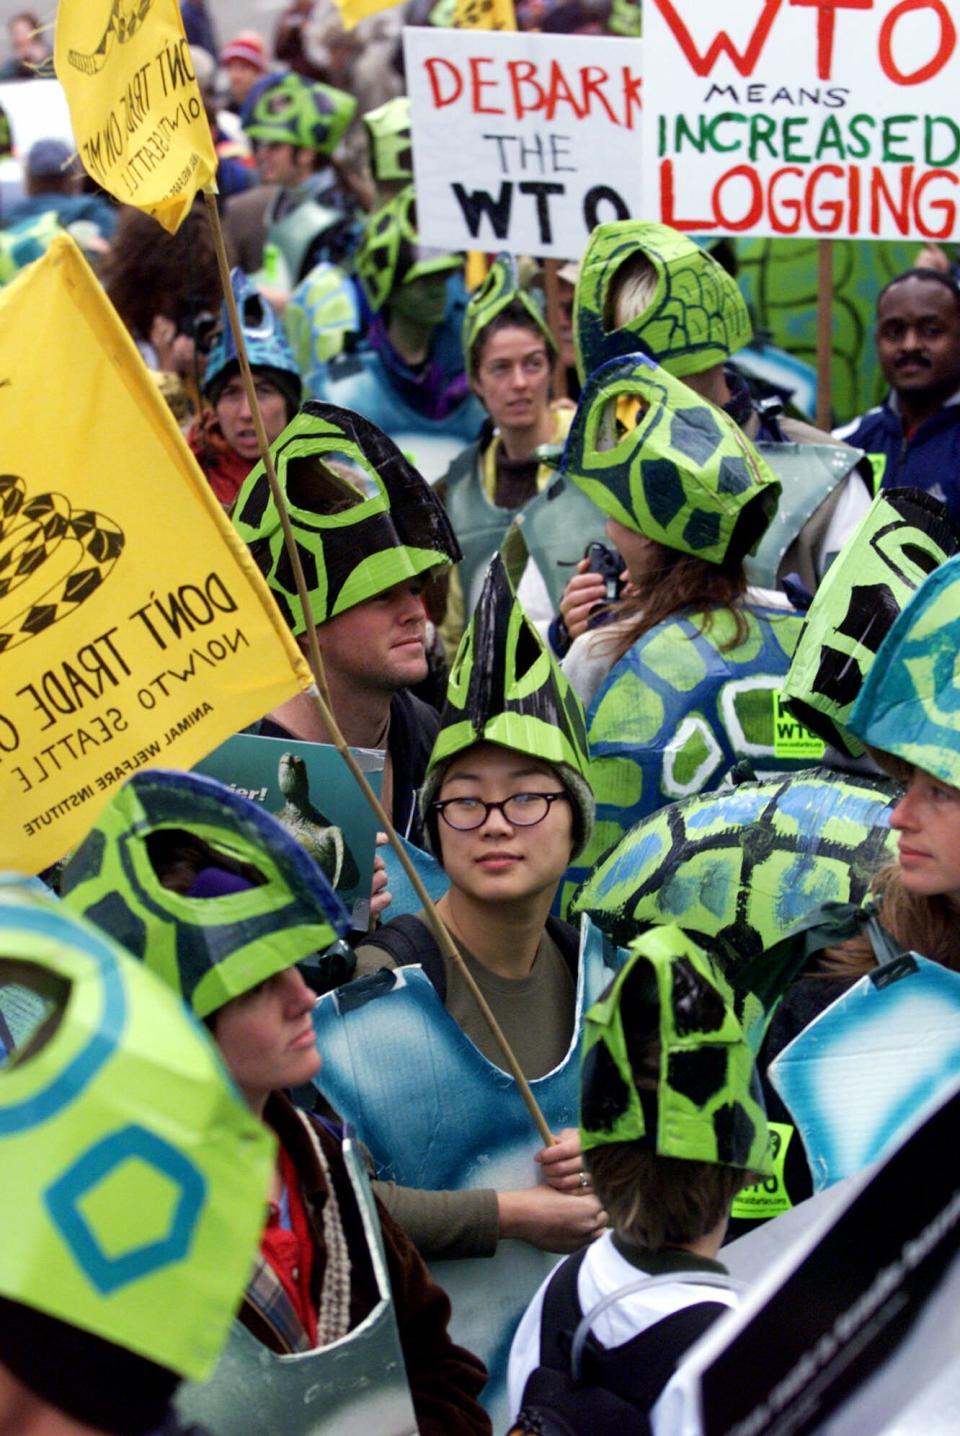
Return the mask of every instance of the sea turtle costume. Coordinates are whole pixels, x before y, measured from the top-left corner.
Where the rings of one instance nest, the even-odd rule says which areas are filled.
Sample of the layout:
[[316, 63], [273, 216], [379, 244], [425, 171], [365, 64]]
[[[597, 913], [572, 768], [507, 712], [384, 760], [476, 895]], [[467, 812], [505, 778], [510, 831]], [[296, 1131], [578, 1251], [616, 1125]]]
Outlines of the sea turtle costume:
[[[235, 267], [230, 274], [232, 290], [242, 329], [249, 362], [252, 369], [274, 385], [285, 396], [291, 416], [299, 407], [302, 390], [300, 375], [292, 352], [273, 309], [242, 269]], [[207, 358], [203, 388], [205, 397], [215, 406], [229, 378], [239, 372], [240, 360], [225, 300], [221, 310], [219, 327]]]
[[[348, 915], [320, 870], [282, 826], [254, 803], [213, 780], [196, 775], [155, 770], [136, 776], [115, 796], [65, 869], [63, 901], [121, 940], [199, 1016], [207, 1016], [294, 963], [318, 991], [342, 979], [342, 968], [326, 965], [322, 953], [348, 927]], [[349, 1138], [342, 1147], [346, 1174], [359, 1209], [379, 1298], [367, 1317], [340, 1339], [308, 1350], [276, 1355], [235, 1319], [222, 1359], [209, 1381], [182, 1389], [177, 1408], [186, 1419], [207, 1423], [222, 1436], [244, 1436], [252, 1428], [306, 1436], [361, 1436], [372, 1429], [390, 1436], [407, 1436], [415, 1427], [376, 1211], [362, 1162]], [[185, 831], [244, 869], [240, 883], [230, 883], [230, 869], [202, 869], [186, 895], [163, 886], [150, 858], [151, 836], [168, 829]], [[261, 1234], [266, 1173], [256, 1215], [256, 1235]], [[189, 1375], [206, 1378], [213, 1364], [209, 1362]], [[248, 1265], [234, 1295], [235, 1311]]]
[[[702, 373], [736, 356], [743, 371], [763, 377], [770, 357], [767, 351], [747, 348], [753, 332], [747, 307], [736, 280], [702, 247], [686, 235], [656, 222], [618, 221], [595, 228], [585, 254], [576, 291], [574, 338], [581, 380], [612, 358], [643, 352], [678, 379]], [[782, 493], [764, 535], [745, 565], [749, 581], [759, 587], [776, 588], [784, 561], [800, 570], [811, 591], [816, 585], [818, 567], [807, 550], [824, 541], [841, 486], [861, 460], [860, 451], [832, 441], [829, 435], [787, 418], [773, 420], [770, 439], [751, 413], [746, 423], [762, 455], [781, 481]], [[614, 287], [624, 267], [641, 259], [649, 265], [655, 280], [649, 304], [623, 326], [613, 327]]]
[[[597, 822], [591, 843], [568, 873], [565, 896], [632, 825], [669, 802], [715, 788], [737, 762], [746, 758], [757, 771], [794, 769], [805, 761], [775, 754], [775, 701], [802, 625], [798, 613], [747, 601], [738, 609], [744, 633], [738, 640], [734, 612], [721, 606], [699, 614], [686, 608], [644, 633], [613, 666], [597, 691], [588, 714], [592, 785], [597, 798]], [[635, 532], [716, 565], [738, 560], [759, 540], [779, 492], [779, 482], [733, 420], [640, 354], [606, 363], [588, 379], [563, 457], [561, 474], [582, 488], [599, 508]], [[635, 426], [624, 431], [616, 415], [622, 400], [641, 402]]]
[[[171, 992], [92, 926], [34, 888], [9, 878], [0, 883], [0, 1145], [3, 1162], [0, 1211], [5, 1238], [0, 1251], [0, 1294], [193, 1380], [209, 1376], [225, 1343], [259, 1239], [275, 1144], [239, 1098], [211, 1042]], [[31, 1367], [39, 1393], [58, 1356], [52, 1345]]]
[[[308, 402], [271, 447], [277, 476], [285, 496], [308, 587], [313, 622], [320, 624], [402, 582], [459, 559], [461, 553], [441, 504], [421, 476], [381, 429], [356, 413], [319, 402]], [[284, 543], [279, 517], [262, 463], [251, 471], [237, 498], [231, 519], [251, 552], [294, 635], [301, 635], [306, 627]]]
[[[331, 156], [355, 117], [358, 101], [349, 93], [321, 83], [312, 83], [292, 71], [263, 89], [243, 127], [249, 139], [262, 144], [279, 143], [307, 149], [323, 156]], [[344, 226], [344, 214], [309, 191], [314, 183], [307, 180], [301, 202], [288, 206], [279, 219], [267, 211], [263, 280], [289, 288], [300, 279], [311, 246], [322, 232]], [[329, 188], [329, 176], [322, 181], [323, 188]]]
[[413, 179], [410, 103], [409, 96], [400, 95], [365, 113], [362, 118], [368, 135], [371, 171], [376, 184], [409, 181]]
[[[310, 960], [305, 974], [322, 987], [323, 952], [348, 930], [348, 914], [315, 863], [279, 822], [248, 799], [212, 779], [195, 774], [153, 770], [135, 776], [117, 792], [63, 870], [63, 903], [105, 930], [174, 989], [199, 1018], [206, 1017], [263, 980], [295, 963]], [[150, 857], [151, 836], [169, 830], [184, 830], [257, 875], [258, 881], [209, 896], [183, 894], [164, 886]]]
[[589, 757], [582, 704], [539, 634], [527, 618], [514, 593], [501, 556], [496, 554], [489, 565], [477, 607], [460, 643], [452, 666], [439, 730], [429, 762], [420, 802], [432, 850], [440, 853], [436, 818], [432, 807], [451, 759], [479, 743], [492, 743], [523, 753], [555, 768], [569, 795], [575, 816], [574, 835], [577, 852], [590, 840], [594, 807], [588, 779]]
[[[746, 988], [736, 991], [714, 960], [678, 928], [661, 927], [636, 940], [609, 990], [586, 1014], [582, 1047], [581, 1150], [585, 1152], [616, 1143], [637, 1143], [661, 1156], [731, 1166], [766, 1174], [771, 1172], [766, 1115], [754, 1058], [764, 1031], [764, 1004]], [[654, 1042], [659, 1045], [657, 1086], [638, 1089], [636, 1073], [650, 1066], [645, 1054]]]
[[469, 371], [475, 372], [475, 347], [488, 326], [511, 304], [519, 305], [544, 339], [549, 355], [554, 356], [557, 350], [556, 342], [547, 325], [540, 305], [520, 284], [515, 258], [506, 252], [501, 252], [494, 259], [483, 282], [472, 295], [465, 311], [462, 335], [463, 350]]
[[[389, 433], [431, 479], [438, 478], [452, 458], [477, 435], [484, 418], [483, 407], [470, 392], [464, 371], [460, 332], [465, 304], [461, 256], [422, 247], [417, 232], [413, 186], [408, 186], [367, 218], [351, 276], [334, 265], [318, 265], [294, 291], [283, 319], [309, 394], [361, 413]], [[433, 332], [427, 363], [414, 371], [388, 344], [385, 313], [392, 291], [430, 275], [447, 275], [447, 308], [443, 319]]]
[[891, 627], [879, 649], [848, 720], [848, 727], [890, 772], [902, 780], [916, 767], [953, 787], [960, 788], [960, 672], [960, 555], [950, 558], [926, 578]]

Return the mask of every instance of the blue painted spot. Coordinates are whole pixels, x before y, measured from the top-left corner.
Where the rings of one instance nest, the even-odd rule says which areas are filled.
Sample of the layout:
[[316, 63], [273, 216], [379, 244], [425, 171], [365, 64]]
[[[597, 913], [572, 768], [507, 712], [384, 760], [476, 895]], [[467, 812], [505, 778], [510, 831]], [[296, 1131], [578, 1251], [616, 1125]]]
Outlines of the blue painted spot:
[[[189, 1250], [206, 1195], [206, 1182], [199, 1170], [176, 1148], [142, 1127], [131, 1125], [100, 1139], [48, 1188], [43, 1198], [53, 1221], [81, 1269], [99, 1293], [106, 1295], [182, 1260]], [[173, 1181], [181, 1189], [167, 1235], [113, 1257], [104, 1252], [78, 1204], [81, 1199], [128, 1161], [140, 1160]]]
[[597, 876], [596, 897], [603, 899], [625, 882], [634, 887], [642, 880], [644, 869], [659, 859], [665, 848], [665, 839], [661, 833], [655, 830], [634, 839], [628, 837], [620, 846], [615, 857]]

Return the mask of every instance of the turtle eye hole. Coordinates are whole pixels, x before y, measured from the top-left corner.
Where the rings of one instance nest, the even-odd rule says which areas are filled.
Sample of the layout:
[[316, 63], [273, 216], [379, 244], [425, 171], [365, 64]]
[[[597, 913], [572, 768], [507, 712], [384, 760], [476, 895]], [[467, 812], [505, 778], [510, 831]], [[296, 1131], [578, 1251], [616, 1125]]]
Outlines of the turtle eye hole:
[[71, 987], [70, 981], [34, 963], [19, 959], [0, 957], [0, 1072], [23, 1066], [45, 1048], [58, 1030], [68, 1003]]
[[249, 888], [267, 884], [270, 879], [254, 865], [243, 861], [225, 847], [219, 849], [190, 831], [176, 828], [163, 828], [147, 833], [145, 842], [150, 863], [162, 886], [180, 894], [200, 898], [224, 896]]

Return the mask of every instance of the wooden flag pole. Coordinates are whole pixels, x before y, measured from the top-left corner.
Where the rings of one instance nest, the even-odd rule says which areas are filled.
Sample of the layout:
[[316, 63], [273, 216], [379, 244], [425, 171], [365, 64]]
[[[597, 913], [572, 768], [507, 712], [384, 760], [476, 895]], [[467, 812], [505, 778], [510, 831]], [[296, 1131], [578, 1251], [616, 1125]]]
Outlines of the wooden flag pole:
[[817, 360], [816, 364], [817, 386], [816, 423], [820, 429], [829, 432], [832, 422], [831, 388], [832, 384], [833, 294], [833, 247], [831, 239], [821, 239], [817, 241], [818, 255], [817, 330]]
[[221, 224], [214, 192], [203, 191], [214, 238], [222, 286], [235, 341], [241, 373], [271, 493], [280, 518], [283, 535], [305, 621], [309, 661], [316, 686], [309, 691], [325, 727], [391, 844], [421, 903], [443, 954], [455, 964], [483, 1015], [526, 1104], [544, 1145], [552, 1145], [555, 1140], [507, 1039], [442, 920], [415, 867], [403, 847], [391, 821], [346, 742], [332, 710], [304, 575], [283, 492], [279, 485], [257, 399], [243, 333], [234, 297]]

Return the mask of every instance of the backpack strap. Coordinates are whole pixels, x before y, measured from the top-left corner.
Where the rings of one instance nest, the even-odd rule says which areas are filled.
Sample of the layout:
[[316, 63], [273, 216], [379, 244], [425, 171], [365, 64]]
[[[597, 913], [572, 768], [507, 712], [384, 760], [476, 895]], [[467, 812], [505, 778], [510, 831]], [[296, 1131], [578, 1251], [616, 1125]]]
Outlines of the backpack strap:
[[434, 987], [441, 1002], [445, 1003], [447, 990], [446, 971], [441, 951], [430, 928], [414, 914], [406, 913], [399, 915], [363, 939], [364, 946], [378, 947], [388, 953], [397, 967], [420, 964]]
[[541, 1315], [540, 1363], [557, 1370], [568, 1371], [570, 1364], [570, 1345], [572, 1337], [583, 1316], [577, 1289], [580, 1268], [589, 1248], [584, 1246], [580, 1251], [561, 1262], [553, 1273], [544, 1293]]
[[589, 1339], [584, 1349], [581, 1380], [591, 1385], [597, 1385], [627, 1400], [649, 1414], [676, 1370], [684, 1354], [717, 1319], [730, 1309], [725, 1303], [704, 1301], [686, 1306], [655, 1323], [637, 1336], [615, 1348], [605, 1348], [595, 1339]]
[[570, 971], [575, 984], [578, 978], [580, 949], [580, 933], [579, 928], [552, 915], [547, 920], [545, 927], [546, 932], [554, 942]]

